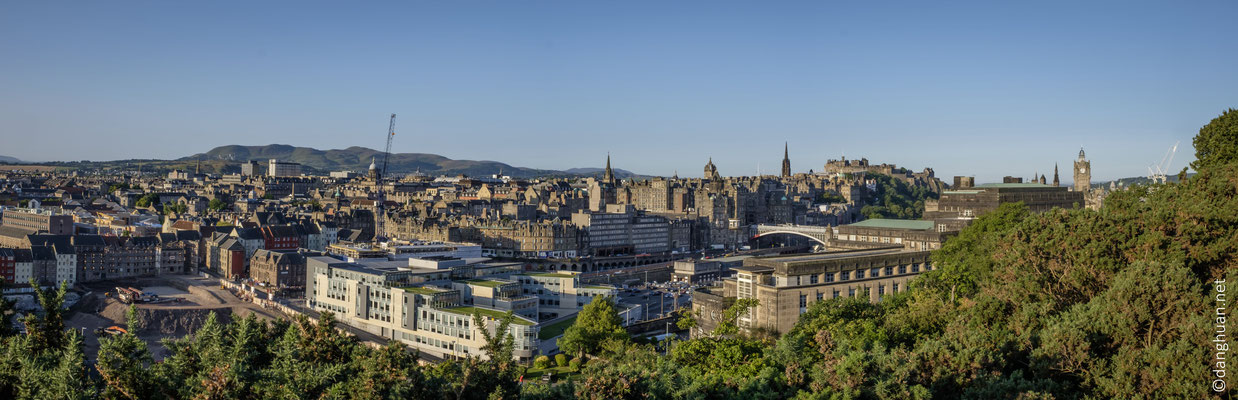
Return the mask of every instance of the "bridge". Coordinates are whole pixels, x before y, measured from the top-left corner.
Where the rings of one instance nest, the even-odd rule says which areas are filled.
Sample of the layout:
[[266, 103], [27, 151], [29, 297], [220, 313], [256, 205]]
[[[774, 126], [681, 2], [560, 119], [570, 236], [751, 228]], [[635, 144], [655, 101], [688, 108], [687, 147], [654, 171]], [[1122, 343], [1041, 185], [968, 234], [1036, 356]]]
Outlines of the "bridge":
[[765, 236], [779, 234], [790, 234], [805, 237], [827, 246], [832, 233], [831, 227], [823, 226], [785, 224], [779, 225], [759, 224], [754, 226], [756, 232], [753, 239]]

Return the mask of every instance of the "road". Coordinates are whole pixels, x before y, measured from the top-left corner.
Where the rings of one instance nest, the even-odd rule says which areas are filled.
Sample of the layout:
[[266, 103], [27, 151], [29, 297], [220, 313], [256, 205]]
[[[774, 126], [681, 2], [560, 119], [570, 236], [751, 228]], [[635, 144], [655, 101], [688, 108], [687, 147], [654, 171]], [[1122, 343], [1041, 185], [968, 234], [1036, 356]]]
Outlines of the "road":
[[[658, 290], [639, 290], [635, 293], [628, 293], [621, 290], [619, 296], [621, 302], [631, 304], [638, 304], [642, 305], [645, 315], [641, 320], [653, 319], [671, 312], [675, 309], [675, 303], [676, 299], [672, 297], [666, 297], [665, 292]], [[677, 298], [679, 308], [690, 307], [691, 303], [689, 296], [682, 295]]]

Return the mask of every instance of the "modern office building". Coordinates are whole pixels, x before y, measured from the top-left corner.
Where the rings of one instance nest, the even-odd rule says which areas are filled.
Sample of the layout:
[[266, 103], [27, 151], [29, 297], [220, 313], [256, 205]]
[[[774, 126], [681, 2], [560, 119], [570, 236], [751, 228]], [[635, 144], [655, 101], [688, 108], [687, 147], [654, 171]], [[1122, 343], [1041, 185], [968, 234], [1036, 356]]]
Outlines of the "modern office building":
[[[567, 321], [593, 296], [616, 296], [617, 290], [613, 287], [580, 285], [575, 274], [521, 274], [509, 264], [471, 264], [462, 259], [447, 257], [412, 258], [404, 260], [356, 259], [351, 262], [332, 256], [307, 257], [306, 296], [308, 306], [316, 310], [334, 312], [341, 322], [380, 336], [401, 341], [433, 357], [466, 356], [483, 356], [480, 349], [485, 344], [481, 329], [493, 333], [509, 311], [514, 315], [508, 330], [515, 340], [514, 358], [527, 361], [555, 347], [545, 345], [557, 336], [543, 337], [539, 334], [542, 327]], [[476, 325], [471, 316], [476, 313], [482, 316], [482, 325]]]
[[301, 164], [292, 162], [286, 162], [275, 159], [270, 159], [268, 163], [268, 177], [296, 177], [301, 175]]

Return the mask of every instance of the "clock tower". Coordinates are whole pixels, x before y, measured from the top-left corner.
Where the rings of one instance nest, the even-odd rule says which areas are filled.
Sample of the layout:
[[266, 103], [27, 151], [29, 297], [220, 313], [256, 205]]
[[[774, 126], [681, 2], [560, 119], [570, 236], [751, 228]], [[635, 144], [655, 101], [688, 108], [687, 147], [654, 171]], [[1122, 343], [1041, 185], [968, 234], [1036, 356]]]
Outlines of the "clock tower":
[[1090, 161], [1086, 160], [1084, 150], [1081, 148], [1077, 159], [1074, 163], [1074, 173], [1073, 190], [1078, 192], [1089, 193], [1091, 177]]

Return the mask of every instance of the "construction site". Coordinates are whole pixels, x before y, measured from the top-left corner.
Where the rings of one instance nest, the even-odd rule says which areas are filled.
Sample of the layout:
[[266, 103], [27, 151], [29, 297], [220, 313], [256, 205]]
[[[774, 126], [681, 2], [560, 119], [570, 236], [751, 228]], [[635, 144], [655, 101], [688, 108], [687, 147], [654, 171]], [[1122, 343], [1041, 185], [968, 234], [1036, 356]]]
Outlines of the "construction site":
[[167, 276], [127, 279], [122, 282], [98, 282], [82, 285], [87, 292], [66, 313], [66, 326], [83, 332], [86, 357], [94, 359], [99, 347], [99, 338], [129, 330], [126, 314], [131, 305], [136, 307], [140, 328], [134, 333], [146, 342], [153, 358], [158, 361], [167, 355], [161, 341], [165, 338], [179, 338], [198, 330], [213, 312], [220, 324], [252, 314], [262, 319], [285, 318], [281, 313], [263, 308], [249, 301], [248, 293], [222, 288], [217, 279], [188, 275], [165, 275]]

